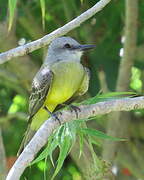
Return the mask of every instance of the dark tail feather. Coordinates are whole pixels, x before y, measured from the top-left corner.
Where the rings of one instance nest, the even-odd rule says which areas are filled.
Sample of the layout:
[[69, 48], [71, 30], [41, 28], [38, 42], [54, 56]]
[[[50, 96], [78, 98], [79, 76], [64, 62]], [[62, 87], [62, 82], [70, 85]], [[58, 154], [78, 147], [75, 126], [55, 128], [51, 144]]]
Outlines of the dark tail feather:
[[17, 153], [17, 156], [19, 156], [29, 142], [31, 140], [34, 135], [36, 131], [30, 129], [30, 123], [24, 135], [24, 137], [22, 141], [19, 149]]

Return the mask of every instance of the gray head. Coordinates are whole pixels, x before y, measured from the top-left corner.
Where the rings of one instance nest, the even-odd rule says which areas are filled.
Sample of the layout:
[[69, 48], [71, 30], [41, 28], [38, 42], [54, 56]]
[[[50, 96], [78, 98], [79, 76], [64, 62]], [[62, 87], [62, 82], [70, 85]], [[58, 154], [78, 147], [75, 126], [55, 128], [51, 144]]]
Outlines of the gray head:
[[80, 61], [80, 59], [84, 50], [87, 50], [95, 47], [95, 45], [82, 45], [77, 42], [77, 41], [70, 37], [61, 37], [54, 39], [49, 46], [48, 50], [48, 54], [45, 62], [48, 63], [53, 63], [61, 60], [65, 60], [66, 61], [71, 60]]

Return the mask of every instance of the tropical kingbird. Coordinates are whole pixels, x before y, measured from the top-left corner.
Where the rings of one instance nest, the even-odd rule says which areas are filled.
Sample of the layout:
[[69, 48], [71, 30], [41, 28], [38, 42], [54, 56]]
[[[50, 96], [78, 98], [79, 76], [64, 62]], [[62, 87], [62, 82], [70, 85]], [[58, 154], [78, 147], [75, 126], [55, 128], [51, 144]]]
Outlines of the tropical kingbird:
[[75, 40], [70, 37], [60, 37], [53, 40], [49, 46], [47, 56], [43, 64], [40, 69], [37, 73], [33, 80], [32, 85], [32, 89], [29, 101], [29, 121], [30, 123], [20, 148], [20, 153], [24, 146], [29, 142], [35, 131], [41, 126], [43, 122], [47, 120], [51, 113], [53, 113], [55, 109], [58, 105], [62, 104], [75, 97], [80, 96], [86, 93], [88, 89], [90, 76], [89, 77], [89, 72], [88, 68], [84, 67], [80, 62], [83, 51], [90, 49], [95, 47], [95, 45], [81, 45]]

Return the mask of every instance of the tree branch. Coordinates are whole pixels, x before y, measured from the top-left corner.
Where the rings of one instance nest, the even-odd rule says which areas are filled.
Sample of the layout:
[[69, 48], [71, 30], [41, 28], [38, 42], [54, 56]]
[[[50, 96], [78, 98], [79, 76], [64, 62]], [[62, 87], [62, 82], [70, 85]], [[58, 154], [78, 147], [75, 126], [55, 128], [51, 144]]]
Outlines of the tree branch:
[[82, 23], [93, 16], [95, 14], [98, 12], [108, 4], [111, 0], [100, 0], [99, 2], [95, 4], [92, 8], [89, 9], [79, 16], [63, 26], [64, 27], [59, 28], [51, 33], [37, 40], [16, 48], [5, 52], [0, 54], [0, 64], [1, 64], [8, 61], [9, 60], [14, 57], [22, 56], [47, 45], [54, 39], [57, 37], [64, 35], [70, 31], [81, 25], [80, 24]]
[[[121, 60], [118, 77], [116, 91], [122, 92], [123, 91], [128, 91], [129, 89], [130, 80], [131, 74], [131, 69], [134, 63], [134, 61], [136, 57], [136, 49], [137, 33], [137, 29], [138, 9], [138, 0], [125, 0], [125, 4], [126, 10], [125, 8], [126, 13], [125, 28], [125, 32], [124, 37], [125, 35], [124, 50], [124, 54]], [[111, 135], [112, 136], [121, 137], [122, 135], [127, 133], [127, 129], [129, 122], [130, 117], [128, 113], [122, 113], [118, 112], [120, 113], [112, 113], [111, 118], [108, 122], [107, 127], [107, 133]], [[115, 155], [118, 150], [118, 143], [116, 142], [111, 142], [105, 141], [107, 142], [103, 144], [103, 158], [108, 161], [113, 162]]]
[[137, 28], [138, 10], [138, 0], [125, 0], [126, 7], [126, 11], [125, 34], [124, 51], [124, 54], [120, 64], [119, 73], [117, 82], [117, 86], [116, 90], [119, 91], [124, 91], [130, 88], [129, 87], [129, 86], [131, 74], [131, 69], [134, 63], [134, 61], [136, 57], [136, 51], [137, 33]]
[[[6, 180], [14, 180], [12, 179], [18, 180], [27, 166], [28, 166], [38, 152], [47, 142], [48, 138], [53, 132], [55, 129], [61, 125], [59, 123], [53, 116], [46, 121], [44, 123], [40, 128], [26, 147], [13, 166], [9, 172], [9, 173]], [[79, 119], [87, 118], [98, 115], [101, 115], [116, 111], [128, 111], [136, 109], [143, 109], [144, 107], [144, 96], [140, 96], [142, 97], [130, 98], [126, 98], [111, 100], [90, 105], [83, 105], [79, 107], [81, 111], [77, 114]], [[76, 116], [75, 112], [71, 112], [70, 110], [63, 110], [62, 112], [57, 114], [58, 117], [61, 123], [62, 124], [66, 122], [69, 122], [77, 119]]]
[[1, 128], [0, 130], [0, 179], [3, 180], [6, 178], [7, 171], [6, 162], [5, 148], [4, 147], [2, 135]]
[[144, 56], [144, 52], [143, 54], [144, 50], [144, 44], [141, 44], [137, 47], [136, 52], [136, 60], [141, 61], [139, 62], [143, 62]]

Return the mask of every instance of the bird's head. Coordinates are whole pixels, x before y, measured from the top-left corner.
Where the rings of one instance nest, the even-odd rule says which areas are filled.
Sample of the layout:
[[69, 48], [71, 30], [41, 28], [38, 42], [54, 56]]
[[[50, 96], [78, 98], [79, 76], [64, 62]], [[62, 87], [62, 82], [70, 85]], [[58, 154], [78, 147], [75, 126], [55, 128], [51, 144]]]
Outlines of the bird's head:
[[46, 61], [51, 62], [49, 61], [53, 62], [63, 60], [67, 60], [65, 61], [71, 60], [80, 61], [80, 59], [84, 51], [91, 49], [95, 47], [95, 45], [82, 45], [72, 38], [70, 37], [60, 37], [55, 39], [54, 39], [49, 46], [48, 51], [48, 55], [46, 59]]

